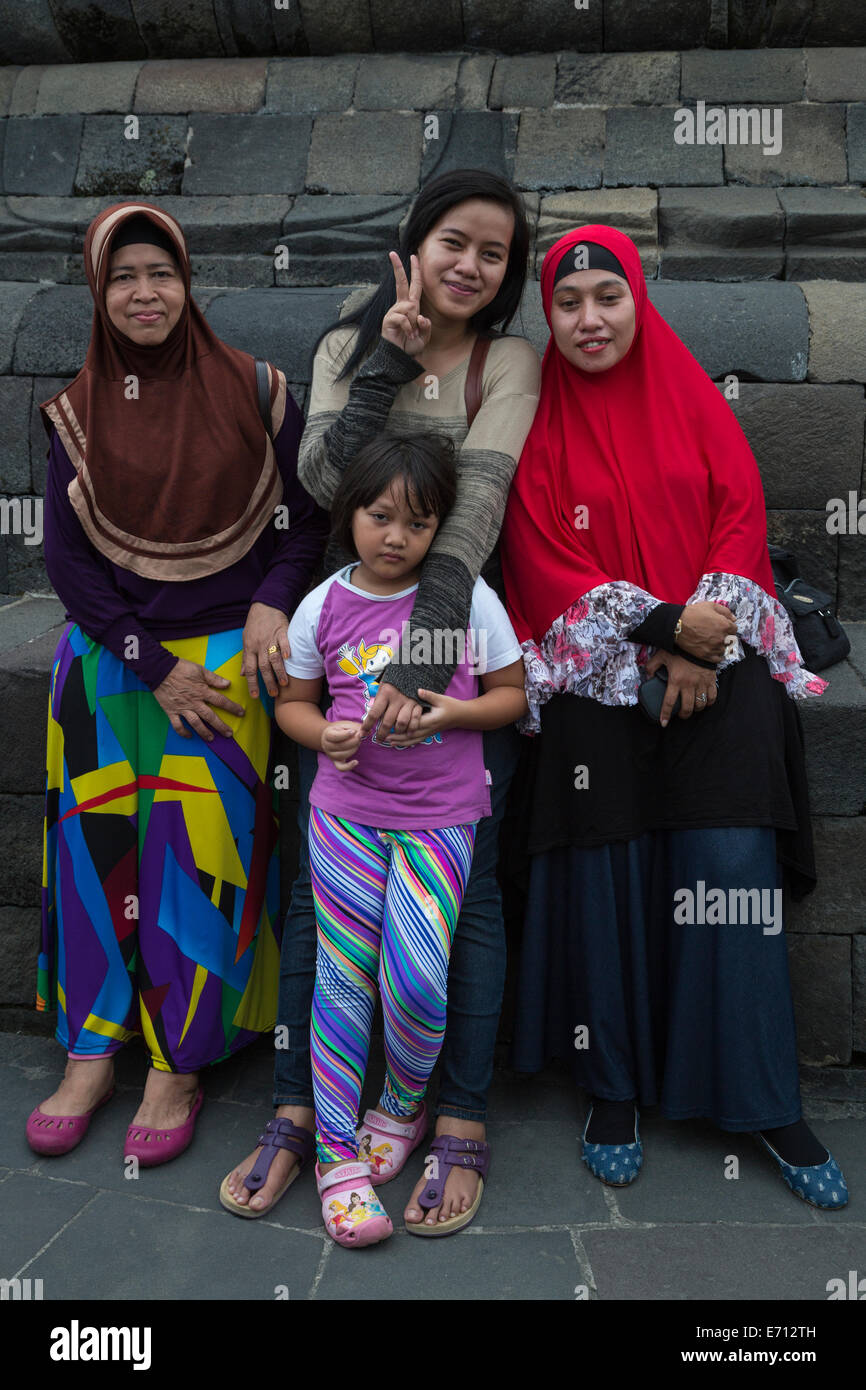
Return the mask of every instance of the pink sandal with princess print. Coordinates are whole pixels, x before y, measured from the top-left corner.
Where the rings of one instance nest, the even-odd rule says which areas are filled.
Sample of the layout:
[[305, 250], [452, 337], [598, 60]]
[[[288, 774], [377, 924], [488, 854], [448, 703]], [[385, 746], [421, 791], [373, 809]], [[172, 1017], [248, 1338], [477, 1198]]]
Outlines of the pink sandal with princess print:
[[327, 1232], [336, 1243], [349, 1248], [366, 1246], [382, 1241], [392, 1234], [393, 1224], [370, 1186], [370, 1167], [364, 1163], [350, 1161], [339, 1165], [323, 1175], [317, 1162], [315, 1170], [317, 1186], [322, 1203], [322, 1213]]
[[428, 1127], [428, 1117], [426, 1106], [422, 1101], [421, 1110], [413, 1122], [405, 1122], [371, 1109], [366, 1112], [361, 1126], [357, 1129], [358, 1155], [359, 1162], [369, 1164], [371, 1171], [370, 1183], [375, 1187], [391, 1180], [399, 1174], [411, 1154], [424, 1140]]

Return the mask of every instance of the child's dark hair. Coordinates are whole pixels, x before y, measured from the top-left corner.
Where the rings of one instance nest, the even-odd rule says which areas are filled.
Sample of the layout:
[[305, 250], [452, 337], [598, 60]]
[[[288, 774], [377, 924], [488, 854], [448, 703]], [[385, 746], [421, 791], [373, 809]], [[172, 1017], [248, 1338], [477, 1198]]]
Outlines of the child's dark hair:
[[[470, 318], [471, 328], [480, 333], [504, 332], [519, 308], [527, 273], [530, 234], [522, 194], [506, 179], [490, 171], [471, 168], [452, 170], [434, 177], [422, 187], [414, 201], [396, 247], [408, 278], [411, 274], [410, 259], [438, 221], [453, 207], [465, 201], [481, 198], [509, 209], [514, 214], [514, 231], [503, 281], [494, 299]], [[393, 267], [389, 264], [378, 287], [364, 303], [328, 327], [319, 339], [319, 344], [334, 328], [358, 325], [359, 330], [352, 352], [342, 365], [337, 380], [352, 376], [379, 339], [383, 317], [396, 301]]]
[[457, 491], [456, 448], [447, 436], [426, 432], [410, 436], [379, 434], [360, 449], [338, 485], [332, 503], [331, 514], [333, 539], [349, 554], [357, 555], [351, 530], [355, 510], [370, 505], [398, 479], [402, 481], [406, 503], [418, 515], [436, 515], [441, 523], [454, 503]]

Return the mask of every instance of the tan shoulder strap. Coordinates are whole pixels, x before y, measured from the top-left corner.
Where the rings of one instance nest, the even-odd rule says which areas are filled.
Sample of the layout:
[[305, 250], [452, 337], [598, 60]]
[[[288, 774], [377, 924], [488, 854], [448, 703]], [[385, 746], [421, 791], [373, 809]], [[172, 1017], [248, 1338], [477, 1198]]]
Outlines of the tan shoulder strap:
[[470, 358], [465, 382], [464, 395], [468, 428], [470, 428], [482, 404], [482, 381], [485, 362], [492, 339], [480, 333], [476, 339]]

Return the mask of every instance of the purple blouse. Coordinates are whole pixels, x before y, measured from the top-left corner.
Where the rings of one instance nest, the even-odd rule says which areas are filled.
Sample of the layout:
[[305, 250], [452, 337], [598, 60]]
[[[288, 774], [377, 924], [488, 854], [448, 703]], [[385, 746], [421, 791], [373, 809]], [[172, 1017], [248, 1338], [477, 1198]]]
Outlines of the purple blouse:
[[[160, 641], [214, 633], [244, 626], [250, 605], [255, 601], [279, 609], [290, 617], [306, 590], [323, 551], [328, 531], [328, 517], [297, 480], [297, 452], [305, 421], [295, 401], [287, 393], [285, 420], [275, 440], [275, 453], [284, 488], [282, 502], [288, 511], [288, 529], [268, 525], [245, 555], [229, 567], [200, 579], [177, 582], [147, 579], [106, 559], [89, 541], [69, 501], [67, 489], [76, 472], [56, 432], [52, 430], [48, 458], [44, 521], [45, 562], [49, 579], [66, 609], [66, 617], [128, 665], [149, 689], [156, 690], [179, 659], [160, 645]], [[126, 658], [130, 635], [138, 639], [138, 660]]]

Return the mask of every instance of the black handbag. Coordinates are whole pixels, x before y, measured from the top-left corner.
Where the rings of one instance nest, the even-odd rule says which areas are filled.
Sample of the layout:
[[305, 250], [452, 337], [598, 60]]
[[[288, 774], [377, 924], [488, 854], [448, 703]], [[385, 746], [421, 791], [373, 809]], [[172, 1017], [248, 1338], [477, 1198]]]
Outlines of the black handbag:
[[807, 584], [799, 577], [797, 560], [794, 553], [774, 545], [768, 545], [777, 597], [790, 616], [796, 640], [802, 654], [805, 666], [813, 672], [821, 671], [844, 659], [850, 651], [850, 641], [835, 614], [832, 595]]

